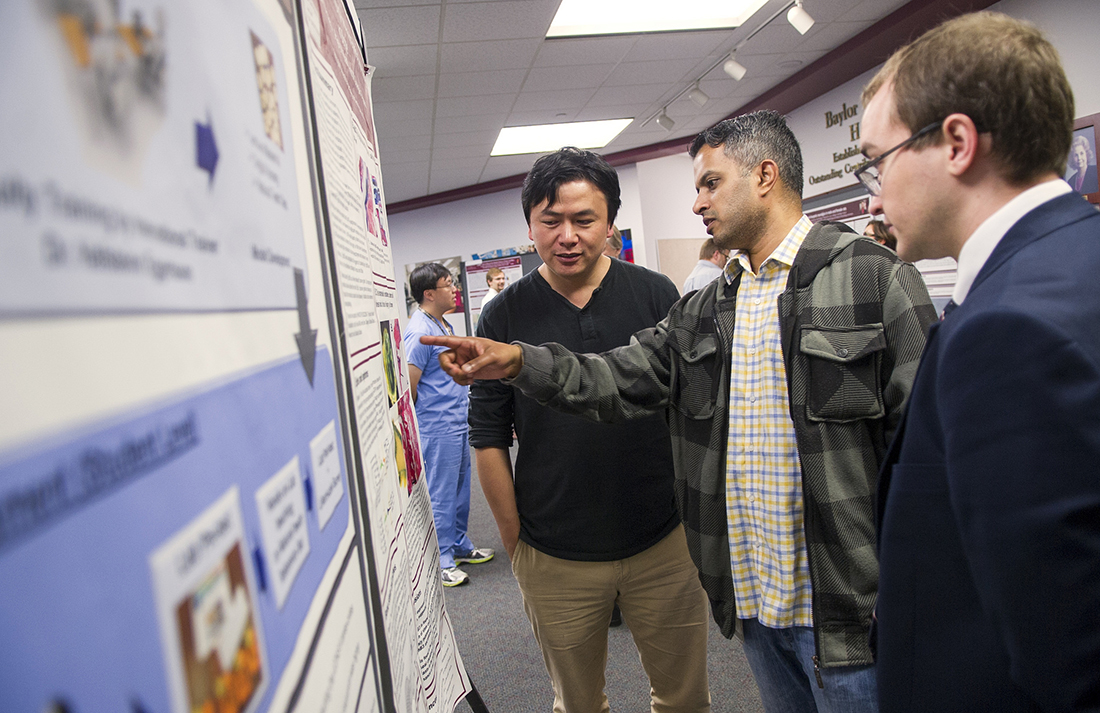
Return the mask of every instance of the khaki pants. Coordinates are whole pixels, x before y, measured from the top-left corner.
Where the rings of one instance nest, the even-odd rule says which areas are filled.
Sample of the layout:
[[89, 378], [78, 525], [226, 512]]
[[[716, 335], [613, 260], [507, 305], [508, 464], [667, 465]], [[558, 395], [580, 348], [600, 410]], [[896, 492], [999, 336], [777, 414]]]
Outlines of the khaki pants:
[[597, 713], [610, 711], [604, 691], [608, 626], [614, 603], [618, 603], [638, 649], [640, 658], [651, 684], [651, 706], [653, 713], [704, 713], [711, 709], [706, 665], [708, 624], [708, 603], [687, 549], [682, 525], [648, 550], [626, 559], [604, 562], [573, 561], [554, 558], [519, 541], [511, 564], [523, 596], [525, 608], [555, 690], [554, 713]]

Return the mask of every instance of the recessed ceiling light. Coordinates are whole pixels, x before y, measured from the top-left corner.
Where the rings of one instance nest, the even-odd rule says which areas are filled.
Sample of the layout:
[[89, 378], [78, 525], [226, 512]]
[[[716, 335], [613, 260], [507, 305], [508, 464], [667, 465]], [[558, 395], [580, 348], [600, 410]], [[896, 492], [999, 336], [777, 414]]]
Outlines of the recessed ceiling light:
[[666, 0], [563, 0], [547, 34], [548, 38], [559, 37], [656, 32], [739, 27], [768, 1], [766, 0], [729, 0], [719, 3], [712, 0], [681, 0], [673, 3]]
[[562, 123], [514, 127], [503, 127], [490, 156], [497, 156], [548, 152], [555, 151], [565, 146], [573, 146], [586, 149], [602, 148], [608, 144], [634, 120], [630, 118], [608, 120]]
[[781, 61], [776, 64], [777, 67], [783, 69], [791, 69], [799, 67], [804, 63], [800, 60], [796, 59], [787, 60]]

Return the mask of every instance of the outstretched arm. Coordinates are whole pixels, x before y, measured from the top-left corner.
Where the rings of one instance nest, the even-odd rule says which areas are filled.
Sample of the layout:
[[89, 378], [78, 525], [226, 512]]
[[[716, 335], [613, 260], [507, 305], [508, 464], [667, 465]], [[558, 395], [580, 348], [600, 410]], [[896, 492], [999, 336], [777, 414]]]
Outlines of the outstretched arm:
[[476, 337], [424, 336], [420, 338], [422, 344], [448, 347], [449, 351], [440, 354], [439, 359], [442, 369], [458, 383], [464, 385], [469, 385], [476, 379], [484, 380], [514, 378], [523, 366], [523, 360], [521, 347]]

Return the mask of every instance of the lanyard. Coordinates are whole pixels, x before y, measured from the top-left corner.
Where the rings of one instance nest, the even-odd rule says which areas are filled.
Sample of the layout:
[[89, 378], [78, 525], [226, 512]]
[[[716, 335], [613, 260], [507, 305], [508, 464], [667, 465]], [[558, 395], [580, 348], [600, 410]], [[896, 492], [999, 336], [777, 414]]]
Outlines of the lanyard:
[[421, 308], [419, 308], [421, 312], [425, 314], [433, 323], [441, 329], [445, 335], [451, 336], [455, 336], [455, 333], [445, 319], [441, 320], [442, 324], [431, 315]]

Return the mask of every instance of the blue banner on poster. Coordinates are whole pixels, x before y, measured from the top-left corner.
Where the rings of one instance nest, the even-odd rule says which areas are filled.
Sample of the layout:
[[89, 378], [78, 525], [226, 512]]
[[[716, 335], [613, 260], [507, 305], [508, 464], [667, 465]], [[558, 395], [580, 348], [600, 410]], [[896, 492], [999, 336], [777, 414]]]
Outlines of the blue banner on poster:
[[331, 357], [321, 349], [312, 387], [297, 357], [187, 397], [60, 438], [19, 455], [8, 454], [0, 469], [0, 662], [0, 711], [41, 711], [55, 705], [71, 711], [179, 711], [183, 695], [189, 711], [231, 688], [241, 711], [266, 710], [330, 562], [348, 555], [339, 545], [349, 526], [346, 469]]

